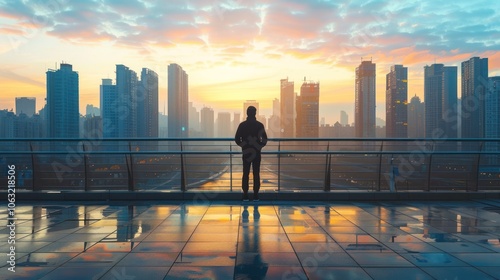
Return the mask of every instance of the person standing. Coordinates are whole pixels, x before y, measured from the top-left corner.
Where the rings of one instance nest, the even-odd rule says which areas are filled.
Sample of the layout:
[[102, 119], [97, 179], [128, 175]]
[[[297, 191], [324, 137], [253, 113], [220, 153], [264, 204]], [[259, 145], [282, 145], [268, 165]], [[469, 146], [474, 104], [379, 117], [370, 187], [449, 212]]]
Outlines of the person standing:
[[260, 178], [261, 150], [267, 143], [268, 138], [263, 124], [256, 119], [256, 108], [250, 105], [247, 109], [247, 119], [239, 124], [235, 136], [235, 143], [242, 148], [243, 170], [242, 183], [243, 197], [243, 201], [248, 201], [249, 179], [250, 167], [252, 167], [254, 184], [253, 189], [254, 193], [253, 200], [259, 202]]

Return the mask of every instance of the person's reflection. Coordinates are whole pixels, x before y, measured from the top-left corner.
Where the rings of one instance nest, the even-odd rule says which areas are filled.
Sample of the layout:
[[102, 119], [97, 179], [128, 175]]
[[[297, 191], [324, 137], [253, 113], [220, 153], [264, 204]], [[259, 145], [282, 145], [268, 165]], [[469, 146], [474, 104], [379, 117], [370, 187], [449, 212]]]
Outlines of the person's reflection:
[[248, 259], [244, 258], [242, 263], [241, 263], [235, 267], [235, 279], [264, 279], [268, 269], [268, 264], [263, 262], [260, 250], [260, 232], [259, 224], [260, 214], [258, 210], [258, 206], [254, 206], [253, 217], [253, 225], [250, 223], [249, 218], [248, 206], [244, 206], [244, 209], [242, 213], [243, 235], [243, 241], [241, 245], [243, 246], [243, 251], [240, 250], [240, 253], [245, 253], [252, 257]]

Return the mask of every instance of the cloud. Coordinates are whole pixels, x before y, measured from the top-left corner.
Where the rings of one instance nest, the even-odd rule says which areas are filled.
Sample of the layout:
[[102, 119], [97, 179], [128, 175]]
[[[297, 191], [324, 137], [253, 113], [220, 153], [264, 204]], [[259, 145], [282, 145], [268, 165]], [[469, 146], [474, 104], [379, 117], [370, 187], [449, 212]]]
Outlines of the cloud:
[[[113, 42], [117, 45], [144, 51], [151, 47], [169, 48], [185, 45], [195, 45], [212, 49], [214, 53], [224, 58], [235, 59], [257, 49], [255, 42], [263, 42], [269, 46], [263, 56], [272, 57], [291, 56], [309, 60], [316, 63], [347, 65], [363, 56], [379, 54], [388, 59], [392, 58], [412, 63], [435, 56], [457, 57], [449, 51], [455, 50], [462, 54], [479, 54], [500, 49], [500, 12], [492, 6], [491, 2], [483, 0], [465, 1], [400, 1], [378, 0], [367, 1], [281, 0], [228, 0], [222, 1], [210, 0], [172, 1], [150, 0], [135, 0], [53, 1], [43, 2], [31, 0], [21, 1], [0, 0], [0, 18], [6, 18], [15, 23], [0, 29], [0, 34], [22, 35], [23, 27], [30, 24], [42, 28], [48, 35], [74, 42], [99, 43], [103, 41]], [[409, 49], [415, 53], [404, 56], [397, 53]]]

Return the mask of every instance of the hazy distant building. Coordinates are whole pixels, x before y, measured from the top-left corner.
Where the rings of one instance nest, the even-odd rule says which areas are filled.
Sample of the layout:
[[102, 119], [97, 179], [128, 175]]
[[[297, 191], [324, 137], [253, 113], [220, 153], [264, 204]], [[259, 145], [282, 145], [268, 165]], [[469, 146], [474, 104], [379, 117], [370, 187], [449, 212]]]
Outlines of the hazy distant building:
[[485, 135], [485, 96], [488, 89], [488, 58], [471, 57], [473, 58], [461, 63], [461, 97], [462, 101], [461, 110], [462, 134], [462, 138], [483, 138]]
[[159, 137], [162, 138], [167, 138], [168, 136], [168, 116], [161, 113], [159, 113]]
[[294, 81], [288, 81], [288, 77], [287, 79], [280, 79], [280, 121], [281, 137], [288, 138], [292, 138], [296, 136], [295, 128], [296, 129], [295, 123], [296, 117], [296, 95], [294, 91]]
[[137, 110], [137, 137], [158, 138], [159, 134], [159, 123], [158, 96], [159, 92], [158, 87], [158, 77], [157, 73], [144, 67], [141, 72], [141, 79], [138, 85]]
[[230, 137], [234, 136], [234, 133], [231, 126], [231, 114], [228, 112], [220, 112], [218, 113], [217, 122], [217, 137]]
[[214, 112], [212, 108], [205, 107], [201, 109], [201, 114], [200, 112], [201, 118], [201, 127], [202, 137], [211, 138], [215, 137], [214, 136]]
[[90, 115], [86, 115], [84, 118], [83, 127], [83, 138], [90, 139], [98, 139], [103, 138], [103, 131], [102, 120], [101, 116]]
[[372, 61], [362, 61], [359, 67], [356, 68], [355, 91], [355, 137], [362, 137], [375, 138], [375, 113], [376, 105], [375, 101], [376, 97], [376, 64], [372, 63]]
[[16, 115], [19, 116], [20, 114], [24, 114], [28, 117], [30, 117], [34, 115], [36, 110], [36, 98], [34, 97], [16, 97], [15, 100], [16, 111]]
[[319, 102], [320, 88], [319, 83], [311, 82], [304, 81], [301, 87], [300, 94], [297, 98], [296, 105], [297, 112], [296, 125], [296, 136], [306, 138], [315, 138], [319, 137]]
[[6, 110], [0, 110], [0, 138], [14, 138], [15, 136], [15, 125], [16, 117], [14, 113], [14, 112]]
[[91, 104], [87, 104], [86, 107], [86, 111], [85, 116], [100, 116], [100, 109]]
[[197, 107], [194, 107], [192, 102], [188, 102], [189, 111], [188, 115], [189, 119], [189, 127], [190, 131], [189, 132], [189, 136], [192, 137], [196, 135], [199, 135], [200, 131], [200, 114], [196, 108]]
[[233, 132], [234, 135], [241, 121], [241, 113], [237, 112], [235, 112], [233, 116], [232, 126], [234, 134]]
[[46, 73], [47, 103], [47, 136], [50, 138], [79, 138], [79, 80], [78, 73], [72, 69], [72, 64], [61, 63], [60, 69], [56, 70], [49, 69]]
[[34, 115], [30, 117], [24, 114], [15, 117], [14, 122], [14, 138], [43, 138], [44, 136], [43, 121], [39, 115]]
[[119, 113], [118, 106], [119, 102], [116, 87], [112, 82], [112, 79], [102, 79], [102, 83], [100, 86], [100, 100], [101, 116], [103, 131], [103, 138], [115, 138], [119, 137], [118, 129], [119, 117]]
[[408, 89], [408, 68], [401, 65], [393, 65], [390, 72], [386, 76], [386, 137], [391, 138], [407, 138], [407, 117], [408, 113], [407, 111]]
[[189, 127], [188, 104], [189, 100], [188, 83], [188, 76], [179, 64], [170, 64], [168, 67], [168, 117], [169, 115], [168, 124], [168, 137], [189, 137]]
[[344, 111], [342, 110], [340, 113], [340, 125], [345, 126], [349, 124], [348, 119], [348, 114]]
[[408, 105], [408, 138], [425, 138], [425, 105], [421, 101], [419, 97], [415, 95], [416, 96], [412, 97], [410, 102]]

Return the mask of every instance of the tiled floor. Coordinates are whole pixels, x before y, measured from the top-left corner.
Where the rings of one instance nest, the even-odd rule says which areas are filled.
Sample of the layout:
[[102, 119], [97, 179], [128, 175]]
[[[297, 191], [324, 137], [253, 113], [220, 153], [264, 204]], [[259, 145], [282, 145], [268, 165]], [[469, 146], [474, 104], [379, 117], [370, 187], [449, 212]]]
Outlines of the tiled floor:
[[171, 202], [130, 202], [107, 204], [50, 204], [18, 205], [16, 209], [16, 273], [8, 271], [9, 231], [6, 226], [7, 210], [0, 211], [3, 225], [0, 236], [4, 242], [0, 245], [1, 279], [282, 279], [500, 279], [500, 200], [481, 200], [453, 202], [394, 202], [372, 203], [341, 202], [337, 203], [265, 202], [215, 202], [207, 203]]

